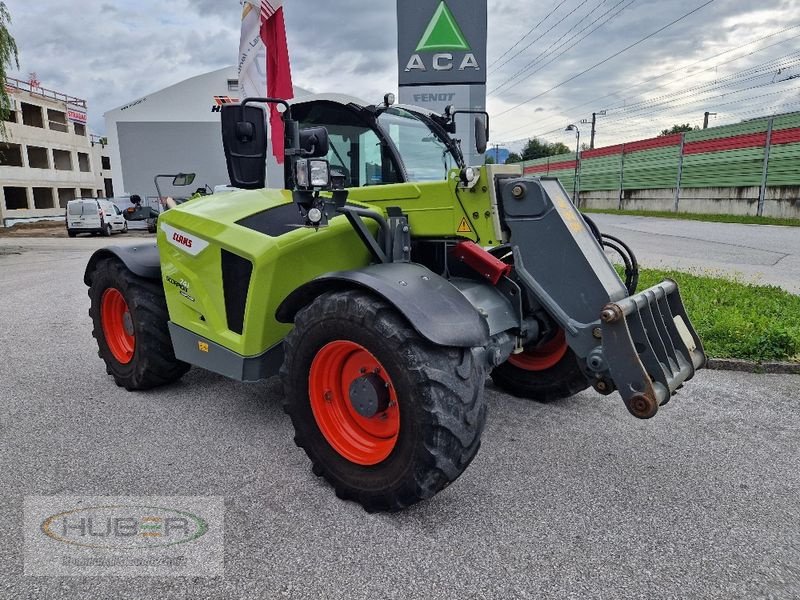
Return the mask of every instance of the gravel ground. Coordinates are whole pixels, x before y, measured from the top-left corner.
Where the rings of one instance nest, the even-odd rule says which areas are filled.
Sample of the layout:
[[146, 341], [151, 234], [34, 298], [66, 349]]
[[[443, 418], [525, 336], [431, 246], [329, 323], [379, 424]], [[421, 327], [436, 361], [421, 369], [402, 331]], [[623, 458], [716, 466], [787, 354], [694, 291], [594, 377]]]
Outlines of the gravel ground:
[[[107, 240], [0, 239], [0, 247], [21, 253], [0, 256], [0, 598], [387, 598], [797, 598], [800, 594], [800, 441], [797, 424], [800, 377], [702, 371], [650, 422], [630, 418], [617, 396], [603, 398], [589, 391], [557, 404], [541, 405], [509, 397], [488, 385], [489, 419], [481, 451], [464, 476], [432, 500], [395, 515], [368, 515], [356, 504], [339, 501], [324, 481], [312, 475], [306, 456], [292, 444], [291, 424], [279, 407], [281, 392], [278, 380], [243, 385], [196, 369], [175, 385], [145, 393], [127, 393], [114, 385], [97, 356], [87, 315], [88, 299], [80, 276], [90, 252]], [[223, 496], [225, 500], [225, 577], [218, 578], [23, 577], [22, 506], [25, 495], [94, 495]]]

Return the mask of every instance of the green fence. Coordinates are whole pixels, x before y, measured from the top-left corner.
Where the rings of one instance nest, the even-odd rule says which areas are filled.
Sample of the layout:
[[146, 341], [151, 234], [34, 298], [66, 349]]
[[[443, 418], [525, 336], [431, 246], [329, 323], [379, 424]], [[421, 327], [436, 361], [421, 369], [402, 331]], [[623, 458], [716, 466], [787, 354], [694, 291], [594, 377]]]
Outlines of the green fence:
[[[800, 187], [800, 113], [791, 113], [724, 126], [638, 141], [582, 152], [577, 160], [578, 179], [577, 184], [578, 192], [619, 191], [620, 202], [625, 191], [666, 189], [673, 190], [677, 207], [682, 188], [759, 188], [758, 214], [762, 214], [765, 194], [769, 186]], [[571, 153], [523, 162], [525, 173], [558, 177], [565, 189], [572, 193], [577, 155]]]

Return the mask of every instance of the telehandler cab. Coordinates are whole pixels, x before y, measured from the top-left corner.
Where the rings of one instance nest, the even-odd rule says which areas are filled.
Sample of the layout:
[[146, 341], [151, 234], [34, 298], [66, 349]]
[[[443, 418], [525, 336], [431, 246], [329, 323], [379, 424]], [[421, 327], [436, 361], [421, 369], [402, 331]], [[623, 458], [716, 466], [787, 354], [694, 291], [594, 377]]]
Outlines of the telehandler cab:
[[[280, 374], [297, 444], [305, 450], [316, 474], [327, 478], [339, 497], [355, 500], [371, 511], [398, 510], [437, 493], [457, 478], [475, 457], [486, 418], [483, 388], [488, 372], [497, 386], [517, 396], [543, 401], [570, 396], [590, 386], [605, 396], [617, 390], [631, 415], [651, 418], [707, 360], [674, 283], [670, 279], [636, 294], [636, 261], [620, 241], [603, 235], [577, 210], [556, 178], [525, 176], [520, 165], [466, 166], [455, 131], [455, 109], [438, 116], [420, 108], [385, 103], [375, 106], [338, 96], [289, 103], [272, 98], [250, 99], [222, 107], [222, 135], [231, 183], [242, 191], [196, 198], [159, 215], [157, 243], [101, 249], [91, 257], [85, 273], [98, 352], [117, 384], [133, 391], [174, 382], [193, 365], [248, 382]], [[266, 189], [267, 129], [265, 106], [274, 102], [284, 107], [285, 189]], [[488, 115], [474, 114], [478, 153], [486, 151]], [[621, 252], [627, 268], [624, 283], [604, 253], [604, 245]]]

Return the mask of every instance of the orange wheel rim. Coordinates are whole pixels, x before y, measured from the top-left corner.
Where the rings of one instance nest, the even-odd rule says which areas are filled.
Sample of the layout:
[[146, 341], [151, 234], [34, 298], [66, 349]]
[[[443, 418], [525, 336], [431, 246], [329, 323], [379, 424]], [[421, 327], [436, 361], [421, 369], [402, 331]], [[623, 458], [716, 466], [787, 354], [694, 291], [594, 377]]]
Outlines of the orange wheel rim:
[[568, 347], [563, 329], [559, 329], [558, 333], [550, 340], [538, 347], [527, 349], [519, 354], [513, 354], [508, 358], [508, 362], [512, 365], [524, 370], [531, 371], [540, 371], [548, 369], [554, 366], [563, 358], [567, 351]]
[[[323, 436], [334, 450], [343, 457], [356, 464], [367, 466], [378, 464], [387, 458], [395, 447], [399, 435], [400, 421], [399, 408], [395, 389], [390, 377], [379, 361], [366, 348], [354, 342], [342, 340], [329, 343], [320, 349], [312, 362], [309, 377], [309, 398], [314, 418]], [[365, 400], [369, 400], [368, 408], [365, 408]]]
[[135, 349], [135, 340], [133, 324], [128, 306], [121, 292], [114, 288], [109, 288], [103, 293], [100, 310], [101, 324], [107, 345], [113, 356], [120, 364], [129, 364], [133, 357]]

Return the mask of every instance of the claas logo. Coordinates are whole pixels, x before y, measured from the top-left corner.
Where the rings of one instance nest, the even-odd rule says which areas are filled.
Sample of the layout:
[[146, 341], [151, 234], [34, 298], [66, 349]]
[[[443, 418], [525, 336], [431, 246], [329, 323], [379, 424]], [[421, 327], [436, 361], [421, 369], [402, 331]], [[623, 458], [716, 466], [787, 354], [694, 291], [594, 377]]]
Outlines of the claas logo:
[[186, 237], [178, 233], [173, 233], [172, 239], [176, 242], [188, 248], [192, 248], [192, 239]]
[[239, 102], [238, 98], [234, 98], [227, 96], [213, 96], [214, 104], [211, 108], [211, 112], [220, 112], [223, 105], [228, 104], [235, 104]]

